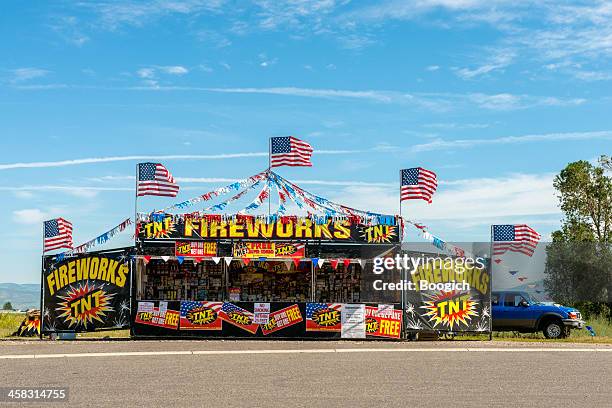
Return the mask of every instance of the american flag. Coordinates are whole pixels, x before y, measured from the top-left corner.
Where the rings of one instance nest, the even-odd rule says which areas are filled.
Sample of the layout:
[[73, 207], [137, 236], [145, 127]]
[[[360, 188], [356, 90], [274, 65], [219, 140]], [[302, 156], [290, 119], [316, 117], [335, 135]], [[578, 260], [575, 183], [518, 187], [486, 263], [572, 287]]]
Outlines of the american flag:
[[313, 150], [312, 148], [308, 143], [291, 136], [286, 137], [271, 137], [271, 150], [270, 167], [289, 166], [313, 166], [310, 160]]
[[413, 199], [422, 199], [430, 203], [432, 202], [432, 197], [437, 188], [437, 177], [435, 173], [420, 167], [401, 170], [401, 201]]
[[62, 218], [58, 218], [44, 222], [44, 245], [43, 252], [61, 248], [71, 249], [73, 247], [72, 232], [72, 223]]
[[532, 256], [541, 237], [535, 230], [524, 224], [520, 224], [516, 225], [493, 225], [493, 255], [501, 255], [509, 251], [522, 253], [530, 257]]
[[176, 183], [173, 177], [166, 167], [159, 163], [138, 163], [138, 173], [137, 196], [143, 196], [150, 195], [157, 196], [176, 197], [180, 188]]

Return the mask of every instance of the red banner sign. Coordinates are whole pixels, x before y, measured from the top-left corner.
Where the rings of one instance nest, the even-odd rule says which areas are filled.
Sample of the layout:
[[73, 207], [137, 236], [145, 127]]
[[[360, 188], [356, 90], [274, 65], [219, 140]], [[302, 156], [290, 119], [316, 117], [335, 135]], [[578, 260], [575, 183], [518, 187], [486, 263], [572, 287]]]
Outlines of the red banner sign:
[[402, 310], [393, 310], [390, 314], [385, 313], [384, 315], [379, 314], [379, 308], [376, 307], [366, 306], [366, 335], [370, 336], [392, 338], [399, 339], [402, 325]]
[[223, 305], [223, 302], [191, 301], [181, 301], [180, 320], [180, 330], [222, 330], [222, 320], [219, 315], [219, 313]]
[[192, 257], [217, 257], [217, 242], [191, 241], [176, 241], [175, 246], [175, 256]]
[[299, 306], [296, 304], [280, 310], [270, 313], [269, 319], [267, 324], [261, 326], [262, 328], [262, 333], [266, 335], [301, 322], [304, 320], [300, 312]]
[[173, 310], [168, 310], [167, 307], [154, 307], [152, 302], [139, 302], [135, 320], [136, 323], [147, 325], [172, 329], [177, 329], [179, 322], [179, 311]]

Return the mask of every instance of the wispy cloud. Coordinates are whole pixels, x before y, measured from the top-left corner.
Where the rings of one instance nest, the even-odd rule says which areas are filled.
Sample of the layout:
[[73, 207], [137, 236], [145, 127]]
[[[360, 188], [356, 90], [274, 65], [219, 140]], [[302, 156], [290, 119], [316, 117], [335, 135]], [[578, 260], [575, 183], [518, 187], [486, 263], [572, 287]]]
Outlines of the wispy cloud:
[[12, 76], [9, 81], [15, 84], [30, 80], [47, 76], [50, 72], [50, 71], [43, 69], [31, 67], [27, 67], [23, 68], [19, 68], [11, 70]]
[[515, 136], [511, 136], [483, 139], [464, 139], [448, 140], [438, 139], [427, 143], [414, 145], [411, 150], [417, 152], [454, 149], [463, 148], [470, 148], [483, 145], [499, 145], [541, 142], [593, 140], [599, 139], [603, 140], [612, 139], [612, 131], [599, 131], [597, 132], [582, 132], [560, 133], [539, 134]]
[[[0, 170], [18, 169], [25, 168], [40, 168], [61, 167], [90, 164], [126, 161], [151, 160], [220, 160], [242, 158], [267, 157], [269, 152], [246, 152], [244, 153], [229, 153], [205, 155], [143, 155], [117, 156], [93, 158], [86, 158], [56, 161], [34, 162], [24, 162], [0, 164]], [[320, 155], [353, 154], [359, 152], [358, 150], [315, 150], [314, 155]]]
[[455, 69], [455, 73], [461, 78], [467, 80], [492, 73], [494, 71], [502, 70], [511, 64], [516, 56], [516, 52], [513, 50], [503, 49], [494, 51], [493, 55], [489, 57], [485, 63], [474, 68], [461, 68]]
[[50, 213], [49, 213], [36, 208], [32, 209], [27, 209], [17, 210], [13, 211], [13, 219], [16, 223], [29, 225], [36, 224], [40, 224], [44, 221], [50, 218]]
[[370, 100], [378, 102], [392, 102], [395, 98], [399, 96], [397, 93], [381, 91], [355, 91], [349, 90], [327, 89], [300, 88], [296, 87], [281, 87], [259, 88], [250, 87], [248, 88], [204, 88], [204, 90], [212, 92], [227, 93], [258, 94], [267, 94], [276, 95], [295, 96], [317, 98], [339, 98], [362, 99]]
[[97, 15], [99, 21], [98, 25], [108, 30], [116, 30], [125, 25], [134, 26], [141, 26], [150, 22], [166, 16], [179, 15], [187, 16], [190, 15], [198, 15], [205, 12], [219, 12], [221, 6], [226, 2], [223, 0], [185, 0], [181, 1], [171, 0], [159, 0], [151, 2], [143, 2], [132, 0], [121, 1], [123, 2], [105, 1], [91, 3], [84, 2], [78, 3], [80, 7], [90, 10]]

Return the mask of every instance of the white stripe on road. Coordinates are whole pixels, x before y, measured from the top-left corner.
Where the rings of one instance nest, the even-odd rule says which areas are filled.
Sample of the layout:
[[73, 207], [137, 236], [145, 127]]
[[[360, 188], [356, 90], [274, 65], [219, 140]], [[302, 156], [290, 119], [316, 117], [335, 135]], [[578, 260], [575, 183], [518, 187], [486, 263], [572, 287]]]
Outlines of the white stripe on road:
[[155, 351], [133, 352], [77, 353], [35, 354], [7, 355], [0, 355], [0, 359], [36, 359], [59, 358], [104, 357], [156, 356], [191, 355], [233, 355], [256, 354], [302, 354], [335, 353], [370, 353], [375, 352], [439, 353], [456, 352], [612, 352], [612, 348], [351, 348], [340, 348], [336, 349], [293, 349], [235, 350], [204, 350], [182, 351]]

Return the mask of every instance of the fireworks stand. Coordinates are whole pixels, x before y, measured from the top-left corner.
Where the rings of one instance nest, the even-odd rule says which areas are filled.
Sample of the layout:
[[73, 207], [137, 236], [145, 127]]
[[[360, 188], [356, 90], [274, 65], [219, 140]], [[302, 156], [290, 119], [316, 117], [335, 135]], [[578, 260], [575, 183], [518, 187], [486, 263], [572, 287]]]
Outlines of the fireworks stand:
[[[104, 234], [68, 252], [43, 257], [41, 307], [41, 334], [129, 328], [134, 338], [156, 337], [171, 338], [197, 337], [208, 338], [293, 338], [400, 339], [411, 333], [424, 331], [445, 332], [490, 332], [490, 278], [486, 270], [472, 269], [457, 275], [453, 266], [424, 265], [412, 275], [393, 269], [376, 271], [374, 261], [413, 253], [401, 248], [405, 222], [414, 225], [440, 250], [452, 250], [454, 262], [465, 259], [466, 253], [426, 231], [424, 226], [403, 218], [354, 209], [312, 194], [271, 171], [266, 171], [158, 211], [135, 214], [134, 247], [94, 252], [88, 250], [97, 243], [104, 242], [133, 223], [128, 219]], [[240, 211], [222, 213], [229, 204], [240, 199], [258, 186], [263, 186], [253, 201]], [[436, 286], [458, 281], [469, 284], [469, 290], [438, 290]], [[272, 212], [270, 192], [274, 187], [278, 194], [278, 202]], [[263, 203], [268, 203], [267, 215], [254, 215]], [[434, 285], [424, 290], [414, 289], [421, 282]], [[201, 210], [191, 211], [202, 202], [209, 206]], [[382, 283], [391, 284], [388, 290], [379, 290]], [[285, 215], [289, 209], [302, 215]], [[406, 281], [414, 286], [406, 291]]]
[[368, 268], [367, 259], [390, 251], [399, 242], [397, 218], [388, 218], [389, 224], [363, 225], [346, 219], [323, 217], [315, 220], [305, 217], [279, 217], [275, 219], [240, 215], [230, 216], [208, 215], [198, 217], [164, 214], [141, 220], [137, 247], [133, 335], [162, 337], [185, 336], [209, 337], [358, 338], [373, 337], [400, 338], [402, 316], [399, 295], [379, 314], [379, 304], [367, 303], [369, 291], [363, 278]]

